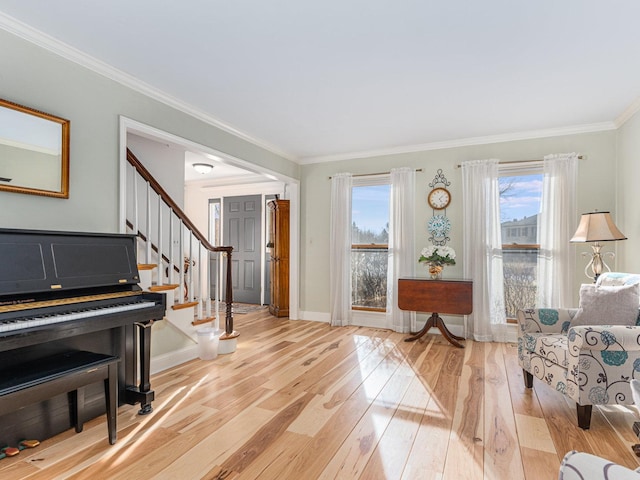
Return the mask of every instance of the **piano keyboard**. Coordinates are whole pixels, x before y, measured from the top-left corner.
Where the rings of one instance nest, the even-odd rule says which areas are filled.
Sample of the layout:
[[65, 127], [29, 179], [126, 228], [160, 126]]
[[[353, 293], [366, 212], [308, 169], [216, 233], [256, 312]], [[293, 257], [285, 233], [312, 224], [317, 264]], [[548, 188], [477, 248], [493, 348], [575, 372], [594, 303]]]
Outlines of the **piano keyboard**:
[[95, 308], [88, 308], [56, 314], [52, 314], [30, 317], [13, 318], [4, 320], [0, 320], [0, 333], [65, 322], [116, 313], [153, 307], [156, 305], [154, 301], [141, 301], [133, 303], [123, 303]]

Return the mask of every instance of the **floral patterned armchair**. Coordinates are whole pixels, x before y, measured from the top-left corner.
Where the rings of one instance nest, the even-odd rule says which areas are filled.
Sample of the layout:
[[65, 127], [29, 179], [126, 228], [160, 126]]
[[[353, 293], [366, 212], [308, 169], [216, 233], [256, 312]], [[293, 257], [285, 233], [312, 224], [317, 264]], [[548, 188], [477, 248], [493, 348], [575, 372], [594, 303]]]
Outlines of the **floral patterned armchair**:
[[558, 480], [640, 480], [640, 468], [633, 470], [627, 468], [613, 463], [601, 457], [582, 452], [571, 451], [566, 454], [561, 463]]
[[[519, 365], [523, 368], [525, 387], [532, 388], [534, 376], [575, 401], [577, 405], [578, 425], [585, 430], [590, 427], [592, 405], [618, 404], [634, 405], [629, 384], [631, 379], [640, 377], [640, 316], [636, 320], [635, 325], [607, 325], [607, 319], [603, 319], [603, 325], [569, 326], [578, 309], [558, 309], [546, 308], [517, 311], [519, 329], [518, 338]], [[640, 275], [609, 272], [600, 276], [596, 285], [610, 286], [631, 285], [640, 282]]]

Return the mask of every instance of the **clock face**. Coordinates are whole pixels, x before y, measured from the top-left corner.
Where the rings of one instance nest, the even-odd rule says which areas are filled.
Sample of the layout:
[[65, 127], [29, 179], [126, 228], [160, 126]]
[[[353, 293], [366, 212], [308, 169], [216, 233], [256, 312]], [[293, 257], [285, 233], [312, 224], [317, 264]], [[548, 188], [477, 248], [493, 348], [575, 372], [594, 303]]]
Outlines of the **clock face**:
[[427, 228], [430, 234], [435, 238], [442, 238], [446, 237], [449, 233], [451, 229], [451, 224], [449, 219], [444, 215], [434, 215], [428, 222]]
[[445, 208], [450, 204], [451, 198], [449, 191], [444, 188], [436, 188], [430, 192], [428, 196], [428, 202], [431, 207], [436, 210], [440, 210]]

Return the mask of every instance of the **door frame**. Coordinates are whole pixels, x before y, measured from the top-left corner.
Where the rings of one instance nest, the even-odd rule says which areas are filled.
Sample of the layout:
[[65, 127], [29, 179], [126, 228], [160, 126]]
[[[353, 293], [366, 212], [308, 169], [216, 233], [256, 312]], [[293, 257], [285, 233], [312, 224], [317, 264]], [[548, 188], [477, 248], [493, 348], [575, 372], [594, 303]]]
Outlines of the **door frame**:
[[[300, 181], [294, 178], [206, 146], [158, 129], [121, 115], [119, 119], [119, 228], [121, 233], [126, 233], [126, 171], [127, 167], [126, 152], [127, 133], [142, 135], [153, 140], [166, 141], [179, 145], [187, 149], [221, 157], [231, 165], [261, 174], [273, 181], [282, 182], [281, 192], [278, 192], [281, 198], [290, 200], [290, 319], [299, 319], [299, 286], [300, 264], [299, 254], [300, 250]], [[245, 189], [240, 190], [236, 189], [241, 194]], [[258, 189], [260, 184], [256, 184], [256, 190]]]

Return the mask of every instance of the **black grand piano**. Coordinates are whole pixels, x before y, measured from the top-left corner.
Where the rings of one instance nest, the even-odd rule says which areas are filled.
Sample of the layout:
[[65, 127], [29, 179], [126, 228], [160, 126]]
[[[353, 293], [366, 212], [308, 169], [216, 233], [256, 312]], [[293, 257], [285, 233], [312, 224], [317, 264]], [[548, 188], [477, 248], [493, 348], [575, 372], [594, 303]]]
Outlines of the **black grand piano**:
[[[0, 229], [0, 371], [20, 372], [21, 366], [37, 364], [42, 359], [42, 368], [47, 369], [47, 360], [70, 351], [84, 351], [118, 357], [118, 403], [140, 404], [140, 414], [149, 413], [154, 394], [150, 384], [149, 373], [151, 323], [165, 317], [165, 294], [143, 292], [138, 284], [140, 280], [136, 260], [136, 239], [134, 235], [78, 233], [28, 230]], [[63, 394], [0, 416], [0, 445], [14, 445], [25, 438], [44, 439], [71, 428], [69, 397]], [[84, 389], [84, 417], [90, 419], [105, 412], [103, 386], [98, 383]]]

